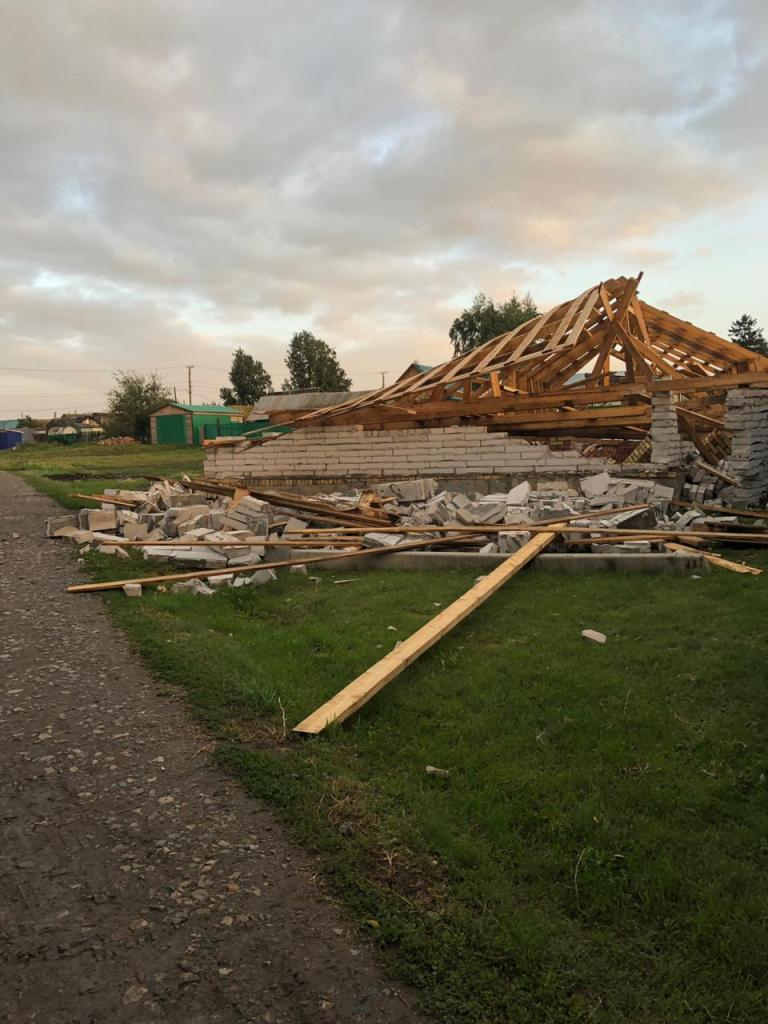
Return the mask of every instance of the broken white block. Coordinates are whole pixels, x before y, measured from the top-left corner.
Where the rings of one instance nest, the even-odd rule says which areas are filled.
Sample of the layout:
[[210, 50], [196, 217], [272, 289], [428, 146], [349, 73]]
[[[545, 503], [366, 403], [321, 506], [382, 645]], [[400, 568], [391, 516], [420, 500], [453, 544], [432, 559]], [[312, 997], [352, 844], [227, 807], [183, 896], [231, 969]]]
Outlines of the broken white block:
[[206, 596], [212, 596], [215, 592], [212, 588], [208, 586], [200, 579], [191, 579], [173, 584], [172, 589], [173, 593], [186, 592], [190, 592]]
[[117, 556], [117, 557], [125, 559], [129, 558], [129, 553], [124, 547], [117, 545], [99, 544], [96, 549], [98, 553]]
[[278, 578], [275, 571], [270, 569], [260, 569], [249, 577], [250, 582], [256, 585], [263, 585]]
[[366, 548], [375, 548], [392, 547], [401, 543], [405, 539], [403, 534], [386, 533], [374, 532], [366, 533], [363, 537], [363, 546]]
[[87, 528], [92, 531], [109, 531], [116, 530], [117, 526], [117, 517], [115, 511], [93, 510], [87, 510]]
[[291, 517], [285, 525], [283, 529], [283, 535], [294, 533], [300, 533], [304, 531], [308, 528], [308, 523], [297, 518]]
[[605, 644], [607, 638], [606, 635], [598, 631], [589, 629], [581, 630], [581, 636], [584, 638], [599, 644]]
[[211, 576], [207, 578], [207, 585], [214, 588], [230, 586], [234, 579], [234, 574], [219, 574], [221, 575]]
[[437, 492], [437, 482], [433, 479], [420, 479], [416, 480], [411, 480], [392, 482], [390, 485], [391, 491], [401, 500], [406, 502], [425, 501], [434, 496]]
[[508, 493], [506, 499], [507, 505], [518, 506], [523, 506], [528, 504], [531, 489], [528, 482], [524, 481], [511, 489]]
[[606, 471], [592, 476], [583, 478], [580, 482], [581, 490], [585, 497], [590, 498], [605, 494], [611, 483], [611, 477]]
[[502, 531], [497, 534], [498, 549], [502, 553], [512, 553], [518, 550], [531, 539], [531, 534], [527, 531]]
[[46, 537], [57, 537], [70, 535], [69, 533], [63, 532], [73, 528], [78, 530], [78, 516], [74, 514], [49, 517], [46, 521]]
[[291, 566], [289, 570], [290, 574], [307, 575], [307, 569], [305, 564], [300, 564], [298, 565]]
[[127, 597], [141, 597], [143, 592], [141, 583], [125, 583], [122, 588]]

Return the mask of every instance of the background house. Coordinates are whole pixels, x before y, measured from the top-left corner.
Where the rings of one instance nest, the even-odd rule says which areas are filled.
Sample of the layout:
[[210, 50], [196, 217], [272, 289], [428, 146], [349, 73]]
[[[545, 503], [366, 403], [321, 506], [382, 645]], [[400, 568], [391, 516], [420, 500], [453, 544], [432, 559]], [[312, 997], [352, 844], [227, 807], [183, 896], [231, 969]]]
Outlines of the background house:
[[426, 364], [422, 364], [416, 361], [414, 361], [397, 377], [395, 383], [397, 383], [418, 375], [434, 368], [434, 367]]
[[337, 405], [368, 393], [366, 391], [352, 392], [323, 392], [316, 390], [294, 392], [276, 393], [265, 395], [257, 401], [247, 419], [250, 430], [261, 425], [279, 424], [295, 418], [305, 412]]
[[152, 444], [201, 445], [203, 439], [241, 432], [244, 417], [240, 409], [235, 407], [208, 405], [192, 405], [174, 402], [163, 406], [150, 415], [150, 435]]
[[45, 430], [47, 439], [58, 443], [67, 444], [82, 442], [90, 442], [98, 440], [105, 435], [105, 429], [94, 416], [102, 414], [66, 414], [48, 421]]

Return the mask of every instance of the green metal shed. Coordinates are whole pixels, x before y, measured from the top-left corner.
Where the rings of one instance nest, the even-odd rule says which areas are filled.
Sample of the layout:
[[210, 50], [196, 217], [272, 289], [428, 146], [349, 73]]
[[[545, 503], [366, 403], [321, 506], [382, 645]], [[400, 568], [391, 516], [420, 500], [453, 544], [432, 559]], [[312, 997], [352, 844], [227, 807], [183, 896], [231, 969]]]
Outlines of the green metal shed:
[[169, 403], [152, 413], [150, 417], [150, 426], [151, 442], [155, 444], [168, 444], [201, 446], [206, 426], [236, 423], [243, 423], [243, 414], [240, 409], [226, 406], [204, 405], [191, 405], [183, 403]]

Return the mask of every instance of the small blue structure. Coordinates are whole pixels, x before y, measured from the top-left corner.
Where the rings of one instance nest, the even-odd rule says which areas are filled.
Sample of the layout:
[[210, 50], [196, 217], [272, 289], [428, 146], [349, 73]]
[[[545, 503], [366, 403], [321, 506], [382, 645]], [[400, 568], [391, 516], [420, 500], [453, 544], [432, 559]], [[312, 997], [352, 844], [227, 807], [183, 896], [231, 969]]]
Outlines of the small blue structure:
[[20, 429], [0, 429], [0, 450], [8, 450], [16, 448], [25, 442], [24, 430]]

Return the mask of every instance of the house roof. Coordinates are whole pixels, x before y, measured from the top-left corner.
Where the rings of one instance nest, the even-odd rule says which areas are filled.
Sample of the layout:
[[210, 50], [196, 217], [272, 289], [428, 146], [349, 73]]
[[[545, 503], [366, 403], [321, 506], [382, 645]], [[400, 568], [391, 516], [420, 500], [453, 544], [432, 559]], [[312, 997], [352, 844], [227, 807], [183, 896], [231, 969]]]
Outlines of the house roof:
[[[236, 407], [232, 407], [220, 405], [201, 405], [176, 402], [165, 402], [161, 408], [171, 407], [180, 409], [186, 412], [205, 414], [240, 415], [240, 410]], [[155, 410], [154, 414], [160, 410]]]
[[46, 427], [48, 430], [54, 427], [67, 426], [72, 426], [76, 427], [81, 425], [90, 420], [94, 425], [91, 429], [103, 429], [93, 417], [91, 413], [84, 413], [82, 414], [66, 414], [52, 419], [47, 422]]
[[259, 399], [247, 419], [248, 423], [268, 418], [271, 412], [299, 410], [303, 411], [331, 407], [368, 393], [364, 391], [356, 392], [333, 392], [306, 391], [300, 392], [277, 393], [266, 395]]

